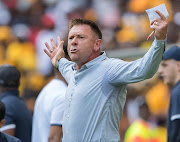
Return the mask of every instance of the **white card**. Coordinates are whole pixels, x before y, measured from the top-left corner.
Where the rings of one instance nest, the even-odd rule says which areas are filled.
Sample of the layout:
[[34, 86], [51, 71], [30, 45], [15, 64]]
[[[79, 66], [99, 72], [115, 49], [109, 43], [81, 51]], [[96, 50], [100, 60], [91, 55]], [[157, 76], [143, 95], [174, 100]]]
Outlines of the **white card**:
[[[161, 18], [160, 17], [155, 11], [155, 10], [159, 10], [166, 18], [166, 20], [169, 15], [167, 10], [165, 6], [165, 4], [161, 4], [161, 5], [154, 7], [150, 9], [147, 9], [146, 12], [148, 15], [150, 23], [152, 23], [150, 22], [157, 18]], [[154, 25], [149, 26], [152, 28], [153, 26]]]

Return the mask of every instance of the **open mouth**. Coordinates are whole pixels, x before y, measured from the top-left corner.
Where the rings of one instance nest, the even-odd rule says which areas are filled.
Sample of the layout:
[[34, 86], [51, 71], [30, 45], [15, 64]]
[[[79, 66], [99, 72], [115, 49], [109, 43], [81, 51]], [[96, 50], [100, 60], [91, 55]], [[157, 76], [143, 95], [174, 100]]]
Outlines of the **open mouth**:
[[163, 76], [160, 77], [162, 78], [160, 79], [165, 80], [165, 77]]
[[71, 48], [70, 52], [72, 53], [76, 53], [78, 50], [75, 48]]

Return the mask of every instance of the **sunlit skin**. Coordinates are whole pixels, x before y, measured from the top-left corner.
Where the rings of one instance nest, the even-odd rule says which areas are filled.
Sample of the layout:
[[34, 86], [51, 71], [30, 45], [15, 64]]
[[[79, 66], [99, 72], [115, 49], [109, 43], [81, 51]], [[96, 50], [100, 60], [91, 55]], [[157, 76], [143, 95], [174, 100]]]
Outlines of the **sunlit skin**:
[[164, 83], [168, 85], [171, 89], [180, 79], [180, 62], [176, 61], [172, 59], [168, 60], [163, 60], [160, 65], [158, 72], [163, 79]]
[[76, 68], [78, 71], [81, 67], [81, 66], [99, 56], [100, 54], [101, 39], [98, 39], [98, 36], [91, 30], [90, 26], [86, 25], [77, 25], [75, 26], [74, 26], [70, 29], [68, 39], [68, 53], [72, 61], [76, 63]]
[[[102, 40], [98, 38], [97, 34], [93, 31], [91, 29], [89, 25], [85, 25], [76, 25], [71, 28], [69, 32], [68, 39], [68, 53], [72, 61], [74, 61], [76, 64], [76, 70], [78, 70], [82, 67], [81, 66], [99, 56], [100, 54], [100, 49], [102, 42]], [[57, 47], [53, 39], [50, 39], [52, 48], [49, 46], [47, 42], [45, 44], [47, 48], [47, 49], [44, 49], [44, 51], [51, 59], [53, 65], [55, 66], [57, 60], [58, 60], [64, 57], [64, 52], [62, 47], [64, 42], [64, 40], [63, 42], [59, 36], [57, 39], [58, 42]], [[54, 51], [51, 53], [46, 50], [48, 49], [50, 52], [53, 47]]]

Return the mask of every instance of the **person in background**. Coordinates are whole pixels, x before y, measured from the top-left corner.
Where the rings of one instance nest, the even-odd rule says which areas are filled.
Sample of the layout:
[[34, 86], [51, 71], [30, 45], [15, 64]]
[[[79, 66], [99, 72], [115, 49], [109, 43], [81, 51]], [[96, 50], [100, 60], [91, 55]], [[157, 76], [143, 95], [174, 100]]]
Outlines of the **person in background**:
[[163, 61], [162, 61], [158, 71], [159, 74], [162, 78], [165, 84], [167, 84], [171, 91], [170, 103], [168, 112], [167, 121], [167, 132], [168, 138], [167, 136], [168, 142], [180, 142], [180, 47], [176, 46], [173, 46], [164, 53], [163, 57]]
[[134, 121], [132, 123], [128, 128], [125, 134], [125, 138], [124, 142], [167, 142], [166, 137], [166, 128], [161, 126], [159, 123], [158, 126], [155, 122], [151, 121], [152, 114], [151, 114], [147, 103], [144, 97], [140, 96], [139, 96], [137, 100], [137, 101], [139, 105], [139, 117]]
[[[17, 138], [4, 133], [0, 132], [0, 142], [20, 142], [22, 141]], [[4, 125], [5, 121], [4, 117], [5, 115], [5, 107], [4, 103], [0, 101], [0, 128]]]
[[14, 136], [18, 138], [23, 142], [29, 142], [31, 141], [32, 121], [32, 116], [25, 103], [19, 96], [19, 93], [18, 88], [20, 84], [20, 77], [21, 77], [20, 73], [17, 69], [17, 68], [13, 66], [8, 64], [5, 64], [0, 66], [0, 100], [4, 103], [6, 108], [5, 119], [5, 124], [1, 129], [1, 131], [7, 134]]
[[51, 39], [52, 48], [47, 42], [45, 44], [48, 49], [44, 49], [45, 52], [51, 59], [52, 64], [59, 70], [68, 83], [65, 102], [65, 110], [63, 120], [63, 142], [85, 141], [88, 142], [92, 141], [101, 142], [99, 141], [115, 142], [120, 141], [119, 130], [119, 124], [121, 119], [126, 98], [126, 92], [127, 84], [141, 81], [152, 77], [157, 70], [162, 59], [165, 46], [165, 40], [167, 32], [167, 26], [168, 24], [164, 15], [158, 11], [155, 12], [161, 17], [152, 21], [153, 27], [155, 31], [155, 39], [150, 49], [143, 58], [130, 62], [123, 61], [119, 59], [108, 58], [105, 52], [101, 52], [100, 48], [102, 44], [102, 34], [98, 26], [92, 21], [84, 19], [73, 19], [70, 24], [70, 28], [68, 36], [68, 52], [72, 61], [69, 61], [64, 58], [63, 43], [64, 43], [59, 36], [57, 39], [57, 47], [53, 39]]
[[152, 127], [149, 120], [150, 118], [150, 113], [147, 103], [146, 103], [144, 98], [142, 96], [140, 99], [140, 96], [138, 100], [139, 108], [139, 118], [136, 119], [128, 128], [125, 134], [125, 138], [124, 142], [138, 142], [136, 141], [141, 142], [147, 141], [149, 142], [151, 137], [151, 131]]
[[23, 96], [22, 97], [22, 98], [24, 101], [27, 107], [31, 113], [33, 117], [33, 115], [35, 102], [37, 97], [39, 93], [39, 91], [35, 91], [30, 89], [26, 89], [24, 92]]
[[38, 96], [35, 103], [33, 118], [32, 138], [32, 142], [60, 142], [62, 138], [62, 130], [63, 118], [65, 103], [65, 96], [67, 85], [64, 78], [62, 76], [60, 72], [55, 68], [54, 69], [54, 79], [51, 80], [42, 90]]

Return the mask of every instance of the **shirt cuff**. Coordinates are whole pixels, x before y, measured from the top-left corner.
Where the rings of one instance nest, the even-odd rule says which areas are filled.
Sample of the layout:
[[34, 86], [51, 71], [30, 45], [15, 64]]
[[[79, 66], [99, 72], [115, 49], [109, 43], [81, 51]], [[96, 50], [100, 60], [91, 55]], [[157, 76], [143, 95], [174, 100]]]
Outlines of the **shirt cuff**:
[[[66, 58], [62, 58], [56, 62], [55, 67], [55, 68], [59, 70], [59, 64], [60, 66], [61, 67], [63, 67], [63, 63], [64, 65], [68, 60]], [[60, 64], [61, 64], [62, 65], [60, 65]]]
[[16, 125], [14, 124], [7, 124], [9, 125], [4, 125], [1, 129], [0, 127], [0, 131], [3, 131], [1, 132], [11, 129], [15, 129], [16, 127]]
[[58, 69], [59, 69], [60, 60], [61, 62], [62, 64], [63, 60], [62, 62], [63, 59], [67, 60], [65, 58], [61, 58], [61, 59], [57, 61], [56, 60], [55, 68]]
[[61, 58], [59, 61], [60, 64], [63, 64], [68, 61], [66, 58]]
[[159, 47], [160, 46], [161, 47], [165, 47], [166, 42], [166, 38], [165, 40], [159, 40], [155, 39], [153, 44]]

